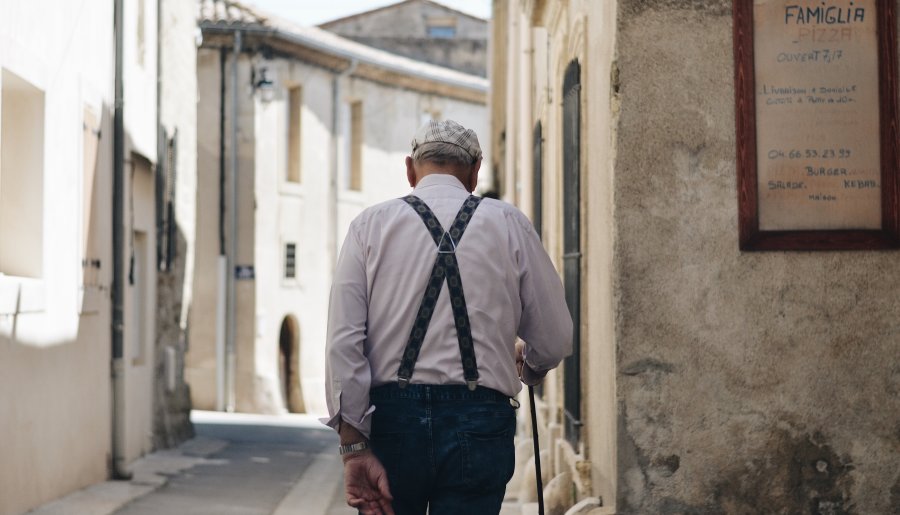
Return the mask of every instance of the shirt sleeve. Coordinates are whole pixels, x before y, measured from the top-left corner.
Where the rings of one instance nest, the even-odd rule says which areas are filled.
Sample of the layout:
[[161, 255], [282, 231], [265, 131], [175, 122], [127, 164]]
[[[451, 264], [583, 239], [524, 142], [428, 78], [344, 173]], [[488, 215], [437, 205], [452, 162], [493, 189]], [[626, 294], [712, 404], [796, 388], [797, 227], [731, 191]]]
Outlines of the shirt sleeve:
[[514, 235], [513, 243], [516, 247], [514, 251], [518, 261], [520, 282], [520, 294], [523, 310], [517, 334], [525, 343], [524, 354], [525, 364], [540, 377], [556, 366], [572, 352], [573, 323], [566, 302], [564, 290], [558, 274], [544, 248], [530, 221], [523, 214], [516, 212], [512, 222]]
[[326, 350], [326, 398], [329, 417], [320, 421], [338, 431], [342, 421], [351, 425], [368, 438], [371, 427], [371, 414], [374, 410], [369, 401], [369, 392], [371, 381], [371, 369], [364, 352], [368, 306], [365, 252], [355, 228], [351, 225], [337, 261], [329, 302]]

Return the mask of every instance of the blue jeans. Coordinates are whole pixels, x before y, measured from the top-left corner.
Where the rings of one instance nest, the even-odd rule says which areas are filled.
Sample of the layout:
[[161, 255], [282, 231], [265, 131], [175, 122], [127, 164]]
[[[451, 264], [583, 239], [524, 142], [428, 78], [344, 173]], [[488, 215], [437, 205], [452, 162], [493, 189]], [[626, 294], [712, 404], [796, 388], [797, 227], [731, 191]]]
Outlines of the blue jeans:
[[516, 423], [515, 410], [508, 397], [492, 389], [479, 387], [474, 392], [461, 385], [409, 385], [401, 390], [395, 383], [372, 389], [370, 400], [376, 408], [373, 417], [370, 443], [374, 452], [386, 469], [396, 515], [424, 515], [427, 509], [431, 515], [495, 515], [499, 513], [507, 484], [514, 471], [514, 436]]

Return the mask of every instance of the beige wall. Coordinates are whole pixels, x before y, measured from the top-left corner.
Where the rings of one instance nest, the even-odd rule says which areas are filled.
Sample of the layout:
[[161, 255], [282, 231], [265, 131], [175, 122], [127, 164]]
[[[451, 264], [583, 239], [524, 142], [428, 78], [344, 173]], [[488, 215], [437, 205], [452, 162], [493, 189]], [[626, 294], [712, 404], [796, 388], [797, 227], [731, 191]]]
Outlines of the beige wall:
[[211, 410], [216, 408], [216, 311], [220, 285], [218, 277], [220, 244], [219, 237], [219, 153], [219, 116], [220, 102], [219, 69], [219, 51], [200, 48], [197, 55], [197, 86], [198, 90], [197, 119], [198, 126], [207, 128], [197, 132], [196, 168], [197, 172], [196, 201], [196, 243], [194, 263], [193, 292], [189, 331], [189, 345], [185, 360], [185, 378], [190, 387], [192, 405], [197, 409]]
[[[332, 146], [332, 111], [335, 73], [287, 57], [268, 60], [255, 56], [241, 60], [239, 84], [250, 84], [250, 67], [265, 68], [277, 91], [268, 102], [259, 93], [252, 95], [249, 86], [241, 92], [239, 131], [241, 167], [240, 246], [242, 263], [254, 264], [256, 276], [254, 281], [239, 281], [238, 411], [277, 413], [285, 410], [279, 366], [279, 340], [281, 324], [290, 316], [299, 325], [299, 382], [307, 412], [325, 414], [324, 355], [327, 309], [334, 255], [340, 246], [350, 220], [366, 206], [408, 193], [404, 161], [409, 152], [409, 142], [425, 111], [456, 120], [484, 135], [483, 144], [489, 159], [486, 106], [349, 77], [339, 79], [339, 131], [337, 139], [337, 206], [331, 205], [330, 182], [333, 171]], [[215, 262], [218, 251], [218, 173], [219, 59], [217, 50], [201, 49], [198, 58], [200, 101], [198, 109], [199, 126], [216, 128], [198, 135], [198, 248], [190, 348], [186, 372], [196, 407], [215, 407], [215, 285]], [[302, 93], [300, 162], [301, 183], [287, 182], [288, 88], [300, 86]], [[361, 101], [363, 115], [362, 190], [348, 191], [349, 159], [350, 102]], [[284, 279], [284, 247], [286, 242], [296, 242], [296, 279]], [[339, 217], [332, 225], [327, 222], [334, 207]], [[226, 83], [230, 88], [230, 66], [226, 68]], [[332, 240], [337, 248], [328, 249]]]
[[[897, 435], [900, 382], [896, 291], [900, 285], [900, 269], [894, 252], [781, 252], [743, 253], [738, 250], [731, 6], [729, 2], [540, 2], [508, 2], [508, 28], [521, 12], [548, 32], [547, 56], [535, 49], [535, 62], [508, 64], [518, 79], [533, 84], [534, 116], [544, 123], [544, 242], [557, 259], [561, 245], [559, 90], [564, 65], [577, 56], [582, 66], [582, 198], [583, 265], [582, 390], [585, 424], [583, 446], [575, 450], [556, 440], [550, 466], [553, 472], [573, 471], [577, 497], [601, 496], [607, 508], [617, 513], [891, 513], [900, 509]], [[522, 184], [531, 180], [521, 148], [509, 155], [511, 133], [521, 137], [530, 125], [509, 117], [494, 133], [495, 158], [517, 169], [512, 173]], [[548, 382], [546, 401], [551, 439], [560, 432], [553, 422], [560, 404], [559, 374]], [[496, 89], [491, 102], [520, 102], [527, 94], [513, 85]], [[540, 29], [520, 36], [517, 45], [542, 39]], [[506, 128], [506, 154], [498, 132]]]

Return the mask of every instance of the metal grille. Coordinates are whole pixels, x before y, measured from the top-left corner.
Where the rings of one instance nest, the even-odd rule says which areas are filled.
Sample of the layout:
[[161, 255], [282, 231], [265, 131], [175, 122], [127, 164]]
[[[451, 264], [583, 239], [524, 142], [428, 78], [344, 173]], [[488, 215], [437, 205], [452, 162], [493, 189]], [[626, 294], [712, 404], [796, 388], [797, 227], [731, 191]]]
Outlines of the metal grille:
[[166, 269], [166, 238], [167, 234], [166, 225], [166, 184], [168, 160], [167, 158], [168, 136], [167, 131], [160, 125], [158, 135], [157, 163], [155, 177], [155, 204], [156, 238], [157, 270], [162, 271]]
[[564, 361], [564, 395], [565, 435], [567, 439], [576, 449], [580, 440], [581, 416], [580, 304], [581, 298], [581, 251], [580, 210], [580, 65], [576, 59], [567, 66], [563, 84], [563, 226], [563, 271], [566, 300], [574, 324], [573, 339], [573, 354]]
[[161, 271], [170, 271], [176, 256], [177, 244], [177, 225], [175, 219], [175, 191], [177, 172], [177, 128], [172, 137], [168, 138], [167, 130], [161, 127], [159, 134], [159, 142], [155, 180], [155, 201], [157, 264], [157, 269]]
[[532, 218], [533, 224], [538, 236], [542, 238], [542, 188], [543, 182], [542, 178], [543, 168], [543, 148], [542, 125], [539, 120], [534, 129], [533, 136], [533, 201]]
[[168, 143], [167, 162], [168, 160], [166, 186], [166, 227], [167, 231], [166, 242], [166, 270], [171, 270], [174, 261], [177, 253], [177, 224], [175, 218], [175, 200], [177, 173], [178, 136], [177, 128]]

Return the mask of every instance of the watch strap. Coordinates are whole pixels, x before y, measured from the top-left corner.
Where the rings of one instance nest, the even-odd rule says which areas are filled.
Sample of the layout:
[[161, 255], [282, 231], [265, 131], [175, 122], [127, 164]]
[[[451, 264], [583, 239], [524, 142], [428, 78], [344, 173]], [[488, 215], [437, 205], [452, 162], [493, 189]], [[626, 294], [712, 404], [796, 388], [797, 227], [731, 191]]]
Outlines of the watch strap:
[[359, 452], [366, 450], [369, 448], [368, 442], [363, 441], [352, 444], [346, 445], [339, 445], [339, 451], [340, 455], [342, 455]]

